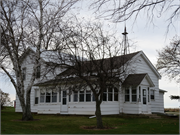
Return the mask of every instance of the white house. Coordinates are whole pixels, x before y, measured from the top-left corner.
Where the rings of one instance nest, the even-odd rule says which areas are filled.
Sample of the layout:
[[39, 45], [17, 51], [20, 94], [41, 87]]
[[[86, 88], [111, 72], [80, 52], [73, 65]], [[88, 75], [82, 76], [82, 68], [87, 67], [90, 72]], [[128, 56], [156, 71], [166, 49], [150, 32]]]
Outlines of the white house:
[[[120, 87], [116, 88], [110, 89], [105, 90], [103, 96], [103, 101], [101, 107], [102, 115], [125, 113], [132, 114], [150, 114], [154, 112], [164, 113], [164, 93], [166, 91], [159, 89], [159, 80], [161, 77], [159, 73], [146, 56], [142, 51], [131, 53], [126, 55], [127, 58], [131, 58], [132, 61], [137, 61], [133, 63], [134, 73], [128, 75]], [[64, 72], [66, 72], [66, 68], [61, 67], [61, 68], [56, 69], [56, 74], [55, 74], [49, 72], [45, 77], [40, 75], [44, 68], [46, 63], [50, 62], [50, 59], [46, 59], [49, 53], [53, 56], [52, 54], [57, 52], [46, 51], [41, 54], [41, 65], [38, 70], [35, 83], [31, 91], [31, 111], [40, 114], [66, 114], [89, 115], [95, 115], [95, 100], [93, 94], [88, 87], [85, 91], [75, 91], [71, 94], [67, 94], [69, 90], [64, 90], [61, 86], [57, 87], [52, 87], [52, 82], [61, 80], [54, 79], [57, 74]], [[31, 58], [35, 52], [32, 48], [29, 48], [23, 56], [22, 63], [22, 68], [24, 71], [25, 78], [24, 82], [26, 87], [30, 78], [29, 77], [31, 73], [33, 65]], [[20, 103], [16, 95], [16, 112], [22, 112], [21, 108]], [[54, 60], [57, 57], [53, 57]]]

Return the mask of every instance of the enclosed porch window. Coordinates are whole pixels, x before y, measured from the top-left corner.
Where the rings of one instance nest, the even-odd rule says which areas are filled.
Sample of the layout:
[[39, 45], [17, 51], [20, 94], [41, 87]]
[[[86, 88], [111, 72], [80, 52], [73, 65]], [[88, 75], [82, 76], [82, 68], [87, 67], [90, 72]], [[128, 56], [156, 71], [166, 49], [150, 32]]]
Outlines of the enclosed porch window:
[[137, 102], [137, 88], [135, 87], [126, 87], [125, 90], [125, 102]]

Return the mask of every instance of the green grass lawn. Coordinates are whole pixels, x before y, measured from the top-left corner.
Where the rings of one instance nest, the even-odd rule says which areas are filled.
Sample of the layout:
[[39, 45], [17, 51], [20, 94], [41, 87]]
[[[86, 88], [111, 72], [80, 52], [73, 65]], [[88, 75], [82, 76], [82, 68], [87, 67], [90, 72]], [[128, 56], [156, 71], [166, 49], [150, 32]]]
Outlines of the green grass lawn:
[[164, 113], [169, 114], [180, 115], [180, 113], [178, 112], [166, 112]]
[[84, 126], [95, 126], [96, 124], [96, 118], [89, 119], [89, 116], [73, 116], [51, 115], [41, 115], [33, 114], [34, 119], [41, 119], [38, 121], [15, 121], [13, 120], [21, 119], [21, 113], [15, 113], [14, 108], [10, 107], [7, 108], [1, 111], [1, 133], [4, 134], [179, 134], [179, 119], [175, 118], [170, 118], [164, 117], [161, 119], [154, 119], [146, 118], [121, 116], [117, 115], [109, 116], [103, 116], [103, 122], [104, 126], [118, 127], [114, 129], [104, 130], [88, 130], [82, 129], [79, 127]]

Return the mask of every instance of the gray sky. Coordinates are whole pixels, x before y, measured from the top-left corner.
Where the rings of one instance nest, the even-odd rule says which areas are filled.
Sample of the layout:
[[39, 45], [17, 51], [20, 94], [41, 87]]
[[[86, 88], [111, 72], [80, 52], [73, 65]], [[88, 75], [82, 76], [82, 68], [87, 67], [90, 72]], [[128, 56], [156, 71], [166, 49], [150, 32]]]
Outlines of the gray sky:
[[[132, 23], [133, 21], [132, 20], [126, 21], [126, 25], [128, 34], [128, 38], [134, 42], [135, 42], [136, 47], [133, 51], [138, 51], [142, 50], [152, 63], [154, 65], [156, 64], [157, 60], [157, 50], [159, 50], [168, 45], [172, 38], [176, 35], [180, 35], [180, 20], [175, 22], [174, 24], [174, 28], [171, 27], [170, 31], [169, 32], [166, 37], [167, 24], [166, 19], [167, 13], [166, 15], [161, 17], [162, 18], [156, 18], [154, 22], [155, 26], [151, 24], [147, 25], [147, 19], [142, 13], [134, 24]], [[180, 95], [180, 84], [178, 84], [174, 81], [170, 81], [167, 77], [163, 76], [162, 77], [162, 78], [159, 82], [159, 88], [162, 89], [169, 91], [165, 93], [164, 98], [164, 104], [165, 108], [176, 108], [180, 106], [180, 102], [176, 100], [172, 100], [168, 97], [171, 95]], [[10, 95], [11, 100], [15, 100], [15, 90], [12, 85], [8, 78], [7, 78], [0, 76], [0, 88], [5, 92], [9, 93]], [[80, 8], [84, 10], [80, 11], [79, 12], [78, 16], [81, 18], [94, 20], [94, 14], [82, 3], [78, 5], [80, 6]], [[101, 19], [100, 21], [110, 25], [117, 30], [118, 34], [118, 35], [121, 39], [122, 37], [121, 33], [124, 31], [124, 23], [120, 23], [114, 24], [107, 20]]]

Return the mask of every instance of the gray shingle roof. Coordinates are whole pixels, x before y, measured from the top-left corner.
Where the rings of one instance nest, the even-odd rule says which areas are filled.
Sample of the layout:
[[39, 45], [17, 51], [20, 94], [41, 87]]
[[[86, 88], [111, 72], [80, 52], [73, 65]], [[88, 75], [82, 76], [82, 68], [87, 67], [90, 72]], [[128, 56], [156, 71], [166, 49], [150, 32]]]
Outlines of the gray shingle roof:
[[124, 86], [128, 86], [137, 87], [139, 84], [140, 86], [140, 84], [144, 78], [145, 78], [147, 74], [145, 73], [143, 74], [129, 74], [128, 76], [122, 84]]
[[[95, 72], [99, 69], [97, 68], [103, 66], [103, 70], [106, 70], [107, 71], [111, 69], [117, 69], [119, 68], [130, 60], [136, 55], [141, 51], [139, 51], [137, 52], [125, 55], [117, 56], [111, 58], [107, 58], [102, 60], [102, 59], [90, 61], [85, 61], [81, 63], [78, 63], [82, 65], [79, 67], [78, 66], [80, 65], [76, 65], [74, 65], [78, 67], [75, 67], [71, 67], [58, 75], [56, 76], [67, 76], [76, 74], [80, 69], [78, 68], [82, 68], [81, 69], [81, 73], [89, 72], [87, 71], [94, 72]], [[101, 68], [100, 70], [102, 70]]]

